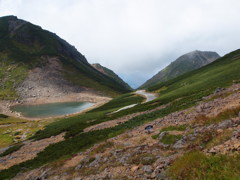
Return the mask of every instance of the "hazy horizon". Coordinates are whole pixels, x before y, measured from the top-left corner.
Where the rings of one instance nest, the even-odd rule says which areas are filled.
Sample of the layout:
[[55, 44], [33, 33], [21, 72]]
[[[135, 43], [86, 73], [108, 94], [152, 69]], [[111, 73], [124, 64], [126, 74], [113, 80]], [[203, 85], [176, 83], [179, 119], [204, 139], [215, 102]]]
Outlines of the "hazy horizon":
[[240, 29], [238, 22], [240, 15], [240, 2], [236, 0], [198, 0], [194, 1], [186, 0], [171, 0], [167, 1], [159, 0], [121, 0], [117, 1], [109, 0], [72, 0], [71, 2], [67, 0], [43, 0], [39, 1], [23, 0], [0, 0], [0, 16], [13, 15], [40, 26], [45, 29], [53, 32], [73, 45], [84, 55], [90, 63], [99, 63], [104, 66], [111, 69], [133, 87], [136, 88], [180, 56], [184, 54], [195, 50], [208, 51], [214, 51], [222, 56], [227, 53], [239, 48], [240, 40], [238, 33]]

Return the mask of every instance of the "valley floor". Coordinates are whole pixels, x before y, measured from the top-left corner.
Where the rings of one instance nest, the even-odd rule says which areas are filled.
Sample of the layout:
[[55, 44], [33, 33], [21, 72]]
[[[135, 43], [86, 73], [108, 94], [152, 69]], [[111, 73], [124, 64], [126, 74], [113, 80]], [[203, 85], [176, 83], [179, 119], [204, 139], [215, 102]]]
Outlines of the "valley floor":
[[[197, 173], [201, 178], [201, 172], [206, 168], [210, 171], [212, 167], [202, 167], [204, 163], [195, 162], [205, 158], [209, 160], [219, 161], [214, 170], [217, 175], [218, 169], [229, 179], [239, 177], [240, 171], [236, 162], [239, 162], [240, 142], [240, 84], [236, 84], [228, 88], [204, 98], [205, 99], [196, 106], [180, 111], [172, 113], [162, 118], [158, 118], [153, 121], [147, 123], [129, 130], [118, 136], [96, 145], [83, 152], [78, 153], [68, 159], [51, 163], [36, 169], [18, 174], [14, 179], [81, 179], [85, 180], [100, 179], [168, 179], [170, 172], [173, 179], [192, 179], [190, 169], [193, 167], [187, 166], [188, 158], [194, 156], [195, 165], [198, 169]], [[165, 108], [169, 105], [165, 105], [154, 109], [142, 112], [131, 114], [104, 124], [98, 124], [84, 130], [86, 132], [111, 127], [127, 121], [131, 118], [143, 114], [147, 114]], [[27, 144], [19, 150], [0, 159], [1, 164], [10, 162], [12, 159], [22, 157], [22, 150]], [[153, 125], [153, 132], [149, 134], [143, 130], [148, 125]], [[179, 174], [177, 169], [186, 168], [186, 174]], [[224, 166], [225, 171], [221, 169], [225, 162], [228, 164]], [[228, 171], [229, 167], [231, 171], [229, 175]], [[40, 152], [36, 150], [35, 154]], [[179, 160], [181, 162], [179, 167]], [[223, 161], [224, 158], [228, 159]]]

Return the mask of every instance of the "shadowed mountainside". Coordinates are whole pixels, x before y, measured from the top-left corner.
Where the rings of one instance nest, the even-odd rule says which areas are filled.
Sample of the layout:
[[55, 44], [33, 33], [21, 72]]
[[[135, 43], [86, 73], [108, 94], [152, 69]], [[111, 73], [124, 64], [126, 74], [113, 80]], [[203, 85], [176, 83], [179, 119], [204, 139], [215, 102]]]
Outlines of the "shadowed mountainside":
[[[0, 83], [0, 99], [14, 99], [19, 98], [19, 94], [16, 90], [21, 84], [28, 77], [30, 72], [42, 72], [41, 70], [44, 69], [42, 74], [46, 74], [45, 69], [51, 66], [50, 73], [47, 72], [51, 80], [51, 75], [54, 74], [50, 84], [53, 84], [54, 87], [61, 86], [61, 82], [68, 85], [61, 91], [75, 91], [80, 92], [82, 89], [95, 91], [101, 94], [108, 95], [115, 95], [131, 91], [129, 87], [120, 83], [113, 78], [98, 71], [89, 64], [84, 56], [73, 46], [53, 33], [43, 29], [39, 26], [34, 25], [29, 22], [19, 19], [14, 16], [6, 16], [0, 18], [0, 68], [1, 72], [0, 75], [1, 78]], [[25, 88], [26, 92], [33, 87], [29, 87], [31, 86]]]
[[98, 63], [94, 63], [96, 64], [92, 64], [93, 67], [102, 73], [112, 78], [120, 84], [125, 87], [127, 88], [125, 89], [132, 89], [129, 85], [120, 78], [116, 73], [109, 69], [103, 66]]

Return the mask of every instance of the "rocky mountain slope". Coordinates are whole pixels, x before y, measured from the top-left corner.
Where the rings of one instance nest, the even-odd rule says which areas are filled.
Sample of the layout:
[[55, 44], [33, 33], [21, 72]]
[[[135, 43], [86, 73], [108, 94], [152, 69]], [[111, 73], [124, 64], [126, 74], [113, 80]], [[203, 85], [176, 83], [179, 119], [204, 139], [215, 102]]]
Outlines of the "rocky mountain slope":
[[96, 64], [92, 64], [93, 67], [102, 73], [112, 78], [118, 82], [123, 86], [127, 88], [125, 89], [131, 89], [131, 87], [119, 77], [116, 73], [109, 69], [105, 67], [98, 63], [94, 63]]
[[165, 68], [159, 72], [150, 79], [145, 82], [144, 84], [139, 87], [141, 89], [150, 87], [157, 83], [163, 82], [176, 77], [187, 72], [197, 69], [210, 63], [214, 61], [220, 57], [216, 52], [200, 51], [196, 50], [196, 51], [191, 52], [184, 55], [178, 58]]
[[112, 96], [130, 91], [130, 88], [117, 81], [113, 78], [98, 71], [89, 64], [84, 56], [73, 46], [53, 33], [42, 29], [40, 26], [37, 26], [13, 16], [0, 17], [0, 99], [21, 99], [41, 97], [46, 98], [53, 96], [61, 97], [69, 93], [92, 92], [99, 94]]

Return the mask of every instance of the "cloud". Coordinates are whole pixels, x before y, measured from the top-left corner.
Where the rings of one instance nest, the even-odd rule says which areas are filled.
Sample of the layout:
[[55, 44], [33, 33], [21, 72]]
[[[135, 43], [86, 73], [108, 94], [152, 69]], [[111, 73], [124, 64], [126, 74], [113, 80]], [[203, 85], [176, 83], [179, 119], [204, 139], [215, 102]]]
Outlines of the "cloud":
[[239, 34], [240, 30], [239, 17], [240, 19], [240, 1], [236, 0], [167, 0], [102, 0], [43, 0], [39, 1], [25, 0], [0, 0], [0, 16], [14, 14], [21, 18], [42, 26], [43, 28], [54, 32], [75, 46], [81, 53], [85, 55], [90, 63], [98, 62], [107, 67], [112, 69], [133, 86], [137, 87], [157, 72], [181, 55], [193, 50], [208, 50], [215, 51], [222, 55], [239, 48], [240, 40]]

